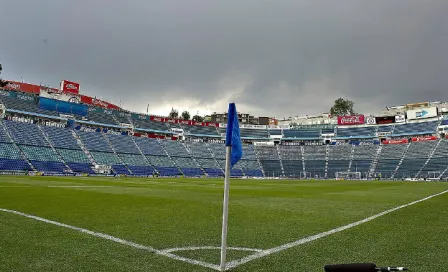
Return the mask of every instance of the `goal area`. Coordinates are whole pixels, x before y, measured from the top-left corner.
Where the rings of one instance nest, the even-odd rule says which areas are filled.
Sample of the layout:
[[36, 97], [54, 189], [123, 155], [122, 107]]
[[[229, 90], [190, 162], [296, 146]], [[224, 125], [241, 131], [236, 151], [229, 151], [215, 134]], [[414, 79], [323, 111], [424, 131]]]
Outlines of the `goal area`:
[[336, 179], [361, 179], [362, 177], [361, 172], [336, 172], [335, 177], [336, 175]]

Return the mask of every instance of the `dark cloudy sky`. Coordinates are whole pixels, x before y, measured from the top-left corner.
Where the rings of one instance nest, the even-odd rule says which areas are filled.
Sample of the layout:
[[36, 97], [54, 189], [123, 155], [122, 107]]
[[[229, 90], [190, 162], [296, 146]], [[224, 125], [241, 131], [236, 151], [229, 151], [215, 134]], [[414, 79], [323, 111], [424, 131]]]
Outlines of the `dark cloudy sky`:
[[317, 114], [327, 111], [335, 99], [341, 96], [354, 100], [356, 110], [363, 113], [374, 113], [382, 110], [385, 106], [425, 100], [448, 100], [448, 0], [216, 0], [38, 0], [0, 0], [0, 61], [3, 65], [5, 78], [58, 86], [61, 79], [81, 82], [81, 91], [117, 103], [122, 99], [124, 107], [136, 111], [145, 112], [148, 103], [152, 113], [167, 114], [172, 107], [204, 114], [214, 111], [225, 111], [229, 100], [236, 101], [239, 111], [249, 111], [257, 115], [274, 115], [278, 117], [308, 114]]

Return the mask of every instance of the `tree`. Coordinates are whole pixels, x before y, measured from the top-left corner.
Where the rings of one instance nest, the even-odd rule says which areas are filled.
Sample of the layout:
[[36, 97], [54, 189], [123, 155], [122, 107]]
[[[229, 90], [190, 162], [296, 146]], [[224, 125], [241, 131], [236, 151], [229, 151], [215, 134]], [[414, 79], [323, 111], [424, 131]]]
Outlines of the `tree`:
[[193, 121], [198, 122], [203, 122], [204, 118], [202, 116], [198, 115], [194, 115], [192, 119]]
[[[5, 87], [7, 84], [7, 82], [0, 79], [0, 87]], [[0, 75], [2, 71], [2, 66], [0, 63]]]
[[182, 119], [186, 120], [190, 120], [191, 116], [189, 112], [187, 111], [183, 111], [181, 115]]
[[347, 99], [339, 98], [335, 101], [335, 102], [333, 107], [331, 107], [330, 112], [332, 116], [352, 115], [353, 114], [355, 113], [353, 108], [354, 104], [354, 102]]
[[173, 108], [172, 109], [170, 113], [169, 112], [169, 117], [173, 119], [177, 119], [179, 116], [178, 110], [177, 110]]

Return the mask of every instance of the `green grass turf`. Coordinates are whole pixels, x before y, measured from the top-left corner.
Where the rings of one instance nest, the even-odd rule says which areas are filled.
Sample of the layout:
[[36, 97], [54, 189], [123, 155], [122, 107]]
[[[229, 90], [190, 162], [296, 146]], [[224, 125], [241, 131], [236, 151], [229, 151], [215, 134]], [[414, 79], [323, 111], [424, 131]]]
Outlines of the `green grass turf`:
[[[117, 237], [159, 249], [194, 246], [220, 246], [223, 182], [219, 179], [80, 178], [54, 177], [22, 177], [0, 176], [0, 208], [14, 210]], [[228, 245], [234, 247], [245, 247], [263, 249], [274, 247], [360, 220], [386, 210], [448, 189], [448, 183], [409, 182], [259, 180], [231, 180]], [[232, 271], [323, 271], [324, 264], [346, 262], [374, 262], [380, 265], [408, 266], [414, 271], [445, 271], [448, 264], [448, 193], [400, 210], [353, 228], [309, 243], [261, 258], [237, 267]], [[213, 271], [208, 269], [84, 234], [71, 230], [0, 211], [0, 271]], [[219, 250], [204, 250], [180, 251], [174, 254], [215, 264], [219, 264]], [[229, 251], [229, 260], [238, 259], [251, 253], [245, 252]]]

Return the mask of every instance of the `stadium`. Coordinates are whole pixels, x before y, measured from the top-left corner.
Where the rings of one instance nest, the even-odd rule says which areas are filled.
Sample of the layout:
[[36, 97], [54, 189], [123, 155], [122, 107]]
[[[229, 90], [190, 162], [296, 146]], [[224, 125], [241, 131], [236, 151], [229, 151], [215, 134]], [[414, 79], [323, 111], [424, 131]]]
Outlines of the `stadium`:
[[[447, 183], [430, 181], [446, 181], [448, 176], [448, 151], [446, 102], [426, 102], [399, 106], [387, 116], [327, 116], [329, 121], [323, 125], [298, 126], [290, 125], [240, 125], [243, 157], [231, 170], [232, 183], [230, 192], [228, 252], [224, 270], [219, 264], [220, 225], [225, 158], [226, 124], [176, 119], [132, 112], [107, 102], [79, 93], [79, 83], [62, 81], [59, 89], [19, 82], [10, 82], [0, 92], [0, 218], [2, 261], [0, 267], [3, 271], [246, 271], [321, 271], [325, 264], [338, 263], [371, 262], [409, 266], [414, 271], [431, 271], [443, 268], [446, 264], [446, 201]], [[428, 257], [439, 261], [429, 264]]]
[[[0, 94], [2, 120], [0, 130], [2, 148], [0, 170], [12, 173], [29, 172], [42, 175], [106, 175], [176, 177], [224, 177], [225, 154], [223, 147], [226, 123], [198, 122], [134, 113], [109, 103], [79, 93], [79, 84], [62, 81], [60, 89], [49, 88], [18, 82], [10, 82]], [[286, 125], [241, 125], [241, 136], [243, 141], [244, 157], [232, 170], [231, 177], [248, 178], [303, 178], [333, 179], [340, 178], [371, 179], [423, 179], [446, 180], [448, 176], [448, 142], [445, 135], [448, 124], [447, 104], [442, 102], [406, 104], [396, 116], [341, 116], [332, 120], [334, 124], [327, 124], [324, 128], [314, 127], [297, 128]]]

